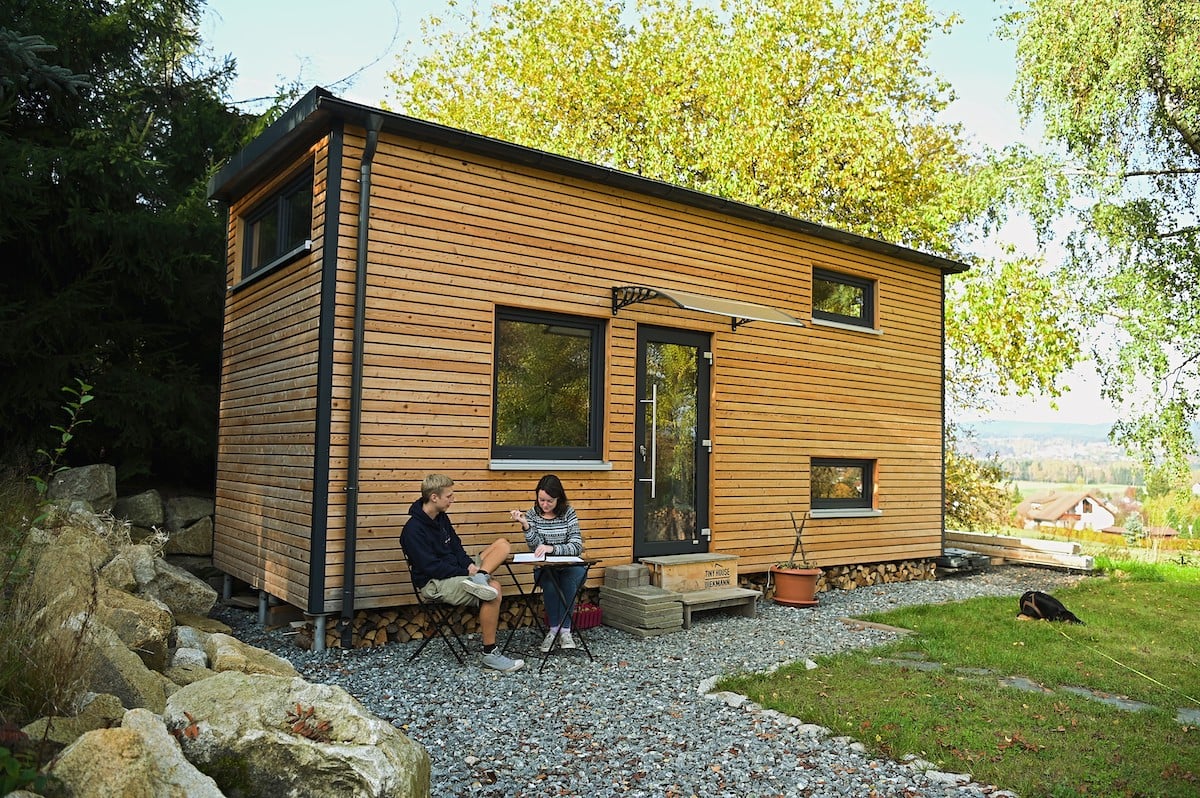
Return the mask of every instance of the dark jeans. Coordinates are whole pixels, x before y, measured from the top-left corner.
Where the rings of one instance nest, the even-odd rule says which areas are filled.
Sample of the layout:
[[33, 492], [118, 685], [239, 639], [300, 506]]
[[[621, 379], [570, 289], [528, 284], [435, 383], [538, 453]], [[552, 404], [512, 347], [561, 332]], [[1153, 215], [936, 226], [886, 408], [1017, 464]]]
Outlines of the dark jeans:
[[566, 615], [567, 608], [573, 601], [586, 575], [587, 569], [583, 564], [553, 567], [540, 567], [535, 570], [535, 578], [542, 587], [543, 598], [550, 627], [571, 627], [571, 619]]

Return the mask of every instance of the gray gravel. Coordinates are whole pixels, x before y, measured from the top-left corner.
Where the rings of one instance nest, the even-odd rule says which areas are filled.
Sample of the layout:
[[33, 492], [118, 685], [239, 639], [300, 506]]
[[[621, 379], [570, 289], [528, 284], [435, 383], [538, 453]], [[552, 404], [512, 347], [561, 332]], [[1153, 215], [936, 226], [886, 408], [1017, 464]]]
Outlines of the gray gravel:
[[[434, 641], [413, 664], [406, 661], [417, 643], [395, 644], [369, 650], [309, 652], [298, 649], [283, 630], [265, 631], [257, 625], [257, 613], [228, 607], [213, 611], [240, 639], [288, 658], [309, 681], [339, 685], [427, 748], [432, 758], [432, 796], [637, 796], [706, 798], [788, 796], [1011, 796], [999, 787], [975, 783], [966, 775], [927, 770], [928, 763], [901, 763], [868, 755], [860, 744], [729, 695], [709, 694], [715, 677], [736, 672], [766, 670], [791, 661], [879, 644], [893, 638], [887, 631], [853, 629], [837, 619], [912, 604], [954, 601], [982, 595], [1018, 595], [1026, 589], [1051, 591], [1085, 577], [1044, 569], [1004, 565], [971, 575], [823, 593], [816, 609], [794, 609], [759, 601], [758, 618], [744, 618], [718, 611], [695, 615], [691, 630], [642, 640], [605, 626], [585, 632], [596, 661], [588, 662], [582, 651], [555, 654], [540, 674], [533, 660], [519, 673], [503, 674], [478, 668], [479, 636], [467, 638], [475, 660], [459, 667], [441, 641]], [[532, 631], [521, 631], [513, 644], [536, 644]]]

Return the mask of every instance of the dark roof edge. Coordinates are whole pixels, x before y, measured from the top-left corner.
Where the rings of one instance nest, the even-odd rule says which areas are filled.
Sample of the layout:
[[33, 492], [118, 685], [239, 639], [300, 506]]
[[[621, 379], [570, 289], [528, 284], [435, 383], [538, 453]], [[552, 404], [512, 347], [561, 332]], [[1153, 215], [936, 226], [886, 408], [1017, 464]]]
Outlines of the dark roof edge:
[[250, 187], [262, 162], [309, 142], [305, 130], [323, 130], [327, 117], [335, 117], [365, 128], [368, 116], [382, 115], [386, 131], [408, 137], [619, 188], [778, 227], [935, 268], [945, 273], [962, 273], [971, 267], [961, 262], [819, 224], [658, 180], [395, 113], [338, 98], [323, 88], [315, 87], [215, 174], [209, 181], [209, 198], [228, 202]]

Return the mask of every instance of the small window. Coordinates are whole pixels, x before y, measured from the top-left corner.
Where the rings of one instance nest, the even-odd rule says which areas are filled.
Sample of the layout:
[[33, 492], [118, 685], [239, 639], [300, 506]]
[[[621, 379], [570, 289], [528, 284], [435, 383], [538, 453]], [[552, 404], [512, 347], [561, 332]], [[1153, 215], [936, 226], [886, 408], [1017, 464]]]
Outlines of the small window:
[[813, 458], [811, 469], [811, 505], [813, 509], [872, 509], [874, 492], [873, 483], [874, 462], [870, 460], [853, 459]]
[[813, 270], [813, 316], [817, 319], [870, 328], [875, 328], [875, 293], [873, 281], [818, 269]]
[[262, 203], [246, 216], [245, 227], [243, 267], [243, 278], [292, 258], [309, 249], [312, 231], [313, 175], [311, 169]]
[[553, 459], [600, 460], [602, 456], [603, 358], [604, 324], [602, 320], [509, 309], [497, 309], [492, 456], [496, 459]]

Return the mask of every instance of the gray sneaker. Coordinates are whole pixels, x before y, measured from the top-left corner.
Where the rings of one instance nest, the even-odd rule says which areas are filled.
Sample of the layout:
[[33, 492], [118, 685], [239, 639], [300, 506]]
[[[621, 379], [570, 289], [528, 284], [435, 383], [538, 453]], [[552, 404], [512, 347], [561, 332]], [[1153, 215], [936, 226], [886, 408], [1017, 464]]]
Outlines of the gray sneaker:
[[482, 659], [482, 664], [486, 667], [508, 673], [515, 672], [524, 667], [525, 663], [523, 659], [513, 659], [506, 656], [497, 649], [484, 655]]
[[556, 635], [555, 631], [550, 631], [545, 636], [538, 649], [543, 653], [548, 653], [553, 646]]
[[571, 633], [571, 630], [564, 628], [559, 632], [559, 644], [562, 649], [576, 649], [576, 644]]
[[483, 601], [490, 601], [496, 599], [499, 593], [496, 589], [489, 584], [489, 578], [487, 574], [481, 573], [477, 573], [464, 579], [462, 584], [465, 591], [471, 595]]

